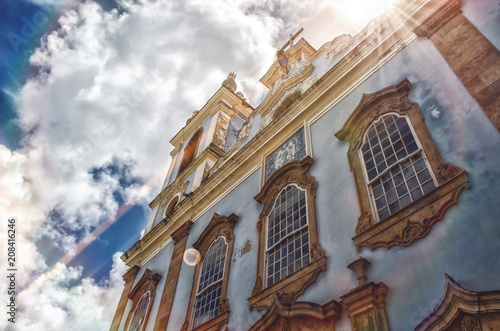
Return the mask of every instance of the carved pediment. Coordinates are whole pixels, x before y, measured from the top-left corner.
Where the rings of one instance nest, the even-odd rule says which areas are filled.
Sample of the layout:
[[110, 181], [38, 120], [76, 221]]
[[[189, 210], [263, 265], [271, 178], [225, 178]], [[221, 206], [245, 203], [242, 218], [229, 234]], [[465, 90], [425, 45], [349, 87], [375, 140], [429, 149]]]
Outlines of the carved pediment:
[[426, 317], [415, 329], [415, 331], [429, 331], [454, 330], [458, 329], [466, 331], [495, 330], [500, 326], [500, 290], [480, 292], [466, 290], [450, 276], [445, 273], [445, 285], [443, 293], [439, 302], [431, 314]]
[[317, 80], [316, 76], [310, 77], [314, 69], [314, 65], [310, 64], [294, 73], [284, 76], [281, 81], [276, 83], [276, 85], [271, 88], [263, 101], [257, 111], [263, 115], [271, 114], [288, 98], [293, 95], [299, 96], [305, 92]]

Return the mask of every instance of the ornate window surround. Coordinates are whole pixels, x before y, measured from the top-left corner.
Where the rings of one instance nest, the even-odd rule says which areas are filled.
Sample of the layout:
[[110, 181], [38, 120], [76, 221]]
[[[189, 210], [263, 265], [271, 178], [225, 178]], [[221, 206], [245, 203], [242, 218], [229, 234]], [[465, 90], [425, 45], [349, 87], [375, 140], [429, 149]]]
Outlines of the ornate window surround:
[[[307, 155], [300, 160], [291, 161], [274, 172], [266, 182], [259, 193], [253, 198], [263, 205], [257, 224], [259, 239], [256, 281], [252, 291], [252, 295], [248, 298], [250, 310], [255, 308], [259, 311], [269, 309], [274, 301], [278, 300], [283, 304], [291, 304], [295, 302], [297, 297], [304, 292], [307, 287], [315, 281], [318, 274], [321, 270], [326, 270], [326, 257], [318, 242], [316, 221], [315, 194], [317, 184], [314, 178], [309, 174], [309, 170], [313, 163], [313, 159]], [[284, 187], [292, 183], [306, 190], [306, 197], [310, 252], [310, 260], [309, 264], [269, 286], [264, 286], [264, 271], [266, 243], [266, 227], [268, 215], [275, 203], [275, 199]]]
[[224, 216], [214, 213], [212, 219], [193, 246], [200, 254], [200, 262], [196, 266], [194, 274], [190, 299], [185, 321], [181, 330], [190, 330], [190, 324], [194, 310], [194, 306], [196, 299], [197, 289], [199, 281], [202, 265], [208, 251], [212, 244], [221, 236], [225, 239], [227, 246], [226, 258], [224, 268], [220, 301], [219, 315], [191, 330], [203, 330], [210, 329], [219, 330], [228, 321], [229, 313], [229, 302], [227, 296], [227, 287], [234, 242], [233, 229], [239, 218], [234, 212], [228, 216]]
[[[461, 190], [469, 186], [466, 172], [455, 166], [443, 162], [425, 126], [423, 117], [417, 105], [407, 98], [412, 85], [406, 78], [396, 85], [385, 88], [372, 94], [363, 94], [361, 101], [346, 121], [343, 126], [335, 135], [338, 139], [349, 142], [348, 159], [355, 181], [361, 215], [358, 220], [353, 240], [358, 250], [363, 246], [373, 249], [379, 247], [391, 247], [395, 245], [406, 246], [426, 236], [434, 223], [442, 219], [446, 210], [456, 203]], [[396, 113], [400, 116], [405, 116], [415, 135], [427, 159], [431, 172], [435, 175], [437, 182], [437, 187], [420, 198], [380, 221], [375, 223], [362, 163], [358, 151], [361, 147], [366, 130], [383, 115], [389, 113]]]
[[128, 315], [125, 326], [125, 330], [129, 329], [133, 316], [137, 307], [137, 305], [142, 297], [146, 292], [150, 292], [150, 298], [148, 306], [143, 323], [140, 330], [145, 330], [148, 320], [151, 309], [154, 301], [156, 289], [158, 283], [162, 276], [156, 272], [154, 275], [150, 269], [146, 269], [142, 277], [128, 296], [128, 298], [132, 300], [133, 304]]

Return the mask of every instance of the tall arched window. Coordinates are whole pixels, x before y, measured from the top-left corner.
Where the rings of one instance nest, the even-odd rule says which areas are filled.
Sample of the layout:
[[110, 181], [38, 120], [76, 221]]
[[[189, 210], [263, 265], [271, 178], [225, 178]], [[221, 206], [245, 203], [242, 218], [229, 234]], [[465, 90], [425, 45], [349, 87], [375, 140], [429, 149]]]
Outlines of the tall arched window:
[[227, 323], [229, 315], [229, 301], [227, 297], [227, 288], [230, 269], [231, 257], [234, 244], [234, 237], [233, 230], [235, 225], [238, 220], [238, 216], [234, 214], [227, 216], [222, 216], [214, 213], [212, 219], [193, 246], [200, 254], [200, 263], [197, 264], [195, 269], [189, 305], [182, 331], [191, 330], [220, 330], [223, 325]]
[[307, 212], [306, 196], [305, 191], [294, 184], [290, 184], [283, 189], [277, 197], [273, 207], [268, 216], [267, 229], [266, 262], [266, 286], [270, 286], [274, 283], [298, 270], [310, 262], [309, 250], [310, 252]]
[[178, 174], [180, 174], [193, 162], [200, 143], [201, 137], [203, 132], [203, 128], [201, 128], [197, 131], [196, 131], [186, 146], [183, 152], [181, 164], [180, 163]]
[[216, 316], [218, 316], [219, 312], [220, 303], [224, 270], [227, 252], [227, 244], [225, 238], [221, 236], [217, 240], [213, 242], [203, 261], [198, 284], [192, 320], [192, 328], [195, 328]]
[[436, 187], [436, 181], [430, 170], [419, 142], [415, 137], [405, 116], [399, 116], [395, 114], [387, 114], [372, 123], [365, 134], [364, 141], [359, 153], [364, 165], [365, 174], [370, 193], [373, 208], [379, 221], [386, 218], [432, 190]]
[[259, 237], [256, 280], [251, 295], [248, 299], [250, 308], [259, 310], [268, 309], [275, 300], [287, 305], [292, 304], [307, 287], [314, 282], [320, 271], [326, 269], [326, 258], [319, 244], [316, 223], [315, 194], [316, 190], [316, 180], [308, 173], [314, 159], [307, 155], [301, 159], [290, 161], [278, 169], [267, 179], [258, 195], [253, 198], [263, 205], [257, 224]]
[[138, 303], [134, 312], [134, 314], [130, 325], [128, 330], [131, 331], [141, 331], [143, 328], [143, 326], [148, 309], [150, 301], [150, 292], [148, 291], [143, 294]]

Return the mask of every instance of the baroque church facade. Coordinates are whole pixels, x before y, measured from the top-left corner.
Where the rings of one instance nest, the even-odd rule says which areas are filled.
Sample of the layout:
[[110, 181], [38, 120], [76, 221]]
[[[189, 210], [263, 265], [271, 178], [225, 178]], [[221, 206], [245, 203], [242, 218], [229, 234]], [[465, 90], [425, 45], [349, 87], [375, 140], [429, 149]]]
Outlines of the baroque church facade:
[[[172, 161], [164, 185], [150, 205], [152, 211], [143, 237], [122, 256], [129, 268], [124, 276], [125, 284], [110, 330], [359, 330], [500, 330], [500, 188], [500, 64], [499, 13], [495, 19], [483, 20], [472, 0], [399, 0], [391, 10], [377, 18], [356, 36], [342, 35], [316, 49], [295, 35], [278, 53], [274, 63], [260, 80], [269, 89], [265, 99], [254, 109], [237, 90], [236, 75], [230, 74], [219, 89], [172, 139]], [[483, 1], [494, 9], [499, 9], [495, 0]]]

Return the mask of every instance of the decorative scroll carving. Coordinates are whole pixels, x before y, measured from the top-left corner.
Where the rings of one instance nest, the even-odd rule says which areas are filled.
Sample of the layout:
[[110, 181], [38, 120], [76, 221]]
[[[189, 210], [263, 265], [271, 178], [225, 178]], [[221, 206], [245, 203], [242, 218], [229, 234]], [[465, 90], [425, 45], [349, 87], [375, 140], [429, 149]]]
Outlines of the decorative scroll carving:
[[443, 3], [437, 10], [435, 10], [432, 16], [423, 21], [419, 26], [414, 29], [415, 34], [420, 37], [425, 37], [429, 38], [456, 15], [461, 12], [462, 0], [448, 0]]
[[[294, 330], [329, 330], [334, 325], [334, 321], [340, 318], [342, 310], [342, 306], [336, 301], [332, 300], [322, 305], [310, 302], [296, 302], [285, 305], [275, 298], [267, 311], [249, 329], [249, 331], [266, 330], [287, 330], [286, 328], [290, 326], [294, 326]], [[314, 324], [300, 325], [305, 316], [310, 324], [312, 318]]]
[[323, 250], [320, 248], [318, 243], [313, 243], [311, 247], [311, 252], [310, 252], [312, 261], [313, 260], [316, 260], [324, 256], [325, 255]]
[[401, 233], [394, 236], [394, 244], [402, 246], [406, 246], [424, 236], [426, 233], [430, 223], [430, 219], [426, 218], [420, 222], [416, 222], [409, 220], [407, 221], [406, 226], [402, 229]]
[[372, 214], [367, 212], [365, 212], [361, 214], [362, 215], [358, 218], [358, 222], [355, 231], [356, 234], [363, 232], [371, 227], [374, 223], [372, 218]]
[[448, 163], [438, 166], [438, 173], [437, 175], [439, 183], [444, 183], [453, 178], [459, 174], [461, 170], [457, 167], [450, 164], [451, 163]]
[[262, 277], [260, 276], [258, 276], [256, 280], [252, 291], [252, 295], [255, 295], [261, 291], [262, 291]]
[[219, 314], [221, 314], [229, 311], [229, 303], [227, 298], [225, 297], [224, 297], [220, 299], [219, 312]]
[[348, 46], [352, 43], [353, 39], [350, 35], [344, 34], [342, 35], [337, 37], [333, 40], [325, 45], [324, 52], [325, 57], [329, 58], [333, 61], [337, 56], [338, 54], [347, 49]]
[[477, 318], [469, 315], [466, 315], [462, 320], [460, 325], [461, 329], [461, 331], [482, 331], [482, 329], [479, 322]]

